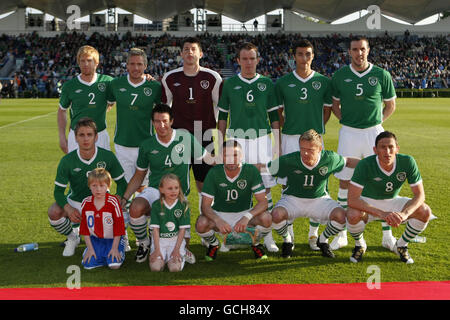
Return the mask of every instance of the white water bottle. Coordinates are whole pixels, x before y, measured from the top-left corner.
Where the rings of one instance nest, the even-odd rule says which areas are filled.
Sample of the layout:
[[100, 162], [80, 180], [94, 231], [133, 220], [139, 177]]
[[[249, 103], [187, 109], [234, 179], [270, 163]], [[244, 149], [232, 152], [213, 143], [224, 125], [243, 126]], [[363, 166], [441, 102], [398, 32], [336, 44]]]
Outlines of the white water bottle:
[[15, 252], [22, 252], [38, 250], [38, 243], [30, 243], [26, 244], [23, 244], [16, 248], [15, 247]]

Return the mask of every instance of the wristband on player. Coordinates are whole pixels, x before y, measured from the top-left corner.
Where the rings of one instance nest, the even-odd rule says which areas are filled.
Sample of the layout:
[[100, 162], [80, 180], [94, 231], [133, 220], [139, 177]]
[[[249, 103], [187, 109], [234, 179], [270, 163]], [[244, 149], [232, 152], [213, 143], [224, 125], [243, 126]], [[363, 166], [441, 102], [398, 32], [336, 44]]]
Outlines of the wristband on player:
[[248, 212], [244, 214], [244, 217], [248, 218], [250, 221], [253, 217], [253, 215], [249, 212]]

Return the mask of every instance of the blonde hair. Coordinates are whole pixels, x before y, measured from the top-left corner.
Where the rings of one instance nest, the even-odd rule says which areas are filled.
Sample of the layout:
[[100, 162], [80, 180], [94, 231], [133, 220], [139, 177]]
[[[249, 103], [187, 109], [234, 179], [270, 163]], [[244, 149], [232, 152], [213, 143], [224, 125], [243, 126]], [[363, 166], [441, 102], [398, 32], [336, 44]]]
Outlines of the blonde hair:
[[94, 181], [98, 181], [102, 183], [106, 183], [108, 187], [108, 189], [111, 185], [112, 179], [110, 174], [106, 169], [102, 168], [96, 168], [93, 170], [88, 172], [87, 174], [88, 182], [88, 186], [90, 186]]
[[[168, 180], [174, 180], [178, 182], [179, 188], [178, 200], [185, 206], [184, 212], [185, 214], [188, 209], [188, 203], [182, 191], [181, 184], [181, 182], [178, 176], [172, 173], [168, 173], [170, 174], [165, 174], [161, 179], [159, 185], [159, 189], [160, 191], [163, 186], [165, 181]], [[163, 202], [164, 198], [164, 194], [160, 192], [160, 199], [161, 207], [164, 213], [164, 207], [165, 209]]]
[[322, 146], [322, 137], [313, 129], [309, 129], [309, 130], [305, 132], [300, 136], [299, 141], [308, 141], [314, 143], [314, 144]]
[[144, 65], [147, 66], [148, 64], [147, 53], [146, 55], [145, 51], [139, 48], [133, 48], [129, 50], [127, 58], [127, 65], [129, 62], [129, 58], [130, 60], [131, 56], [141, 56], [143, 60]]
[[98, 64], [99, 62], [99, 52], [94, 47], [87, 45], [80, 47], [77, 53], [77, 61], [78, 65], [80, 63], [80, 59], [82, 55], [88, 55], [93, 57], [95, 62]]

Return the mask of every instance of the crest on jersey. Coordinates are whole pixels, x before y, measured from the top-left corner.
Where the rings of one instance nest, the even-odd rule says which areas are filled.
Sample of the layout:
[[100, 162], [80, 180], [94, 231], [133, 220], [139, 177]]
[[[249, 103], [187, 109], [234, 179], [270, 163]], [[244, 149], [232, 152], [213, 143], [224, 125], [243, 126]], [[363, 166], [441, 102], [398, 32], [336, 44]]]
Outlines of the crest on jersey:
[[107, 215], [108, 216], [104, 216], [103, 221], [104, 224], [107, 225], [113, 225], [113, 218], [111, 216]]
[[168, 222], [165, 224], [166, 228], [170, 231], [168, 232], [171, 232], [175, 230], [175, 224], [172, 222]]
[[184, 145], [180, 143], [181, 144], [177, 144], [174, 148], [175, 151], [180, 154], [181, 153], [184, 151]]
[[106, 168], [106, 162], [102, 161], [101, 161], [99, 162], [98, 162], [96, 167], [99, 168]]
[[323, 176], [325, 176], [328, 172], [328, 167], [324, 166], [320, 168], [319, 169], [319, 174]]
[[247, 185], [247, 181], [242, 179], [240, 180], [238, 180], [237, 183], [237, 187], [241, 189], [241, 190], [245, 189]]
[[378, 82], [378, 78], [374, 77], [369, 77], [368, 79], [368, 83], [372, 86], [376, 86]]
[[267, 87], [265, 83], [258, 83], [257, 86], [260, 91], [265, 91]]
[[401, 182], [405, 181], [406, 177], [406, 173], [404, 172], [401, 172], [397, 173], [396, 178], [399, 179], [397, 180]]
[[176, 218], [180, 218], [182, 214], [182, 210], [181, 209], [177, 209], [174, 211], [174, 215]]
[[105, 92], [106, 88], [106, 84], [104, 83], [99, 83], [98, 86], [98, 90], [102, 92]]
[[313, 81], [312, 84], [313, 89], [318, 90], [321, 88], [321, 82], [319, 81]]
[[151, 96], [152, 94], [152, 89], [150, 88], [144, 88], [143, 91], [146, 96]]
[[200, 86], [204, 89], [206, 89], [204, 90], [208, 89], [210, 84], [208, 80], [203, 80], [200, 82]]

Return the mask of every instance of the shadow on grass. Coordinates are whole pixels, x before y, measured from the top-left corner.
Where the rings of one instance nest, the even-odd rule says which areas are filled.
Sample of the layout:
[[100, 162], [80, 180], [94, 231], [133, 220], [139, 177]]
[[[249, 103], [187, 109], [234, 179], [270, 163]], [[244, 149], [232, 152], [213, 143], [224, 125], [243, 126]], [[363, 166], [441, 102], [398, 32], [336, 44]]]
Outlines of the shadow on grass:
[[[119, 270], [110, 270], [106, 267], [89, 270], [84, 270], [81, 265], [81, 257], [86, 245], [81, 243], [72, 257], [63, 257], [60, 242], [39, 243], [39, 250], [30, 252], [16, 253], [13, 249], [19, 244], [6, 244], [0, 245], [0, 287], [64, 287], [72, 273], [68, 271], [68, 266], [80, 266], [82, 286], [134, 286], [189, 285], [239, 285], [265, 283], [316, 283], [341, 282], [364, 281], [366, 266], [357, 267], [348, 261], [351, 254], [350, 245], [335, 252], [336, 259], [322, 257], [320, 251], [312, 252], [307, 244], [297, 243], [291, 258], [285, 259], [280, 257], [280, 253], [268, 253], [268, 259], [256, 261], [250, 247], [223, 253], [219, 251], [215, 261], [208, 262], [203, 259], [207, 249], [199, 244], [191, 244], [191, 250], [195, 255], [198, 261], [193, 265], [186, 264], [184, 270], [178, 273], [171, 273], [166, 269], [162, 272], [156, 273], [150, 271], [147, 261], [143, 263], [137, 263], [133, 260], [137, 249], [132, 242], [132, 250], [126, 253], [125, 262]], [[395, 255], [390, 256], [386, 249], [386, 254], [374, 254], [372, 258], [369, 253], [364, 258], [364, 266], [368, 263], [388, 263], [396, 260]], [[346, 273], [354, 273], [352, 278], [340, 277]], [[369, 249], [374, 253], [380, 249], [375, 247]]]

